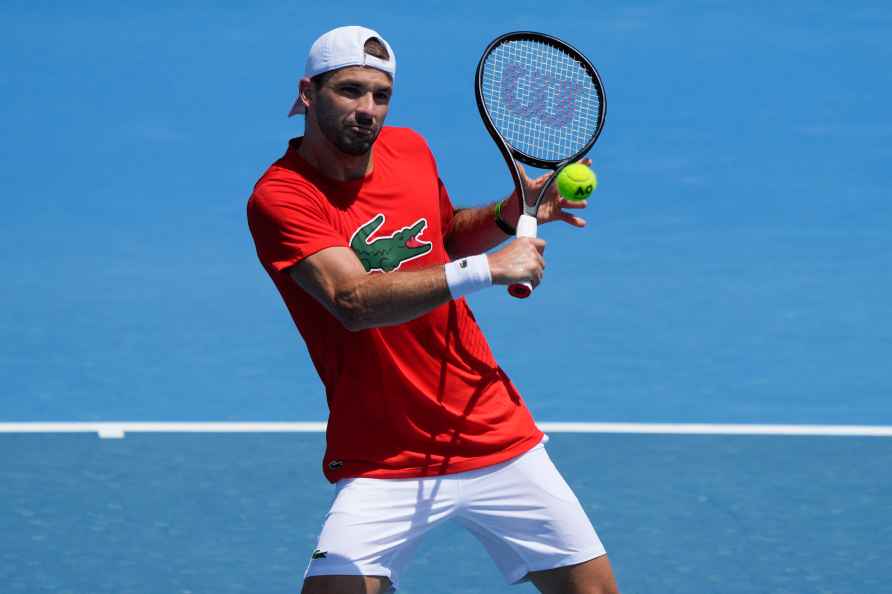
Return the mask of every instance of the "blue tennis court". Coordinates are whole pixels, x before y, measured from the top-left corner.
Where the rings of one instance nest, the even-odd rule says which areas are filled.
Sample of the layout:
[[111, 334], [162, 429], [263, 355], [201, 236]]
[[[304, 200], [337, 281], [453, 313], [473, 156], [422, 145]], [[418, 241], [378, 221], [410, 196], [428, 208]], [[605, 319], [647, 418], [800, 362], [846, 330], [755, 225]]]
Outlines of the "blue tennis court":
[[[379, 30], [393, 45], [399, 66], [389, 125], [413, 127], [427, 139], [454, 204], [475, 206], [507, 195], [511, 183], [503, 160], [482, 125], [473, 96], [473, 73], [485, 44], [504, 31], [529, 29], [561, 36], [591, 58], [603, 77], [609, 102], [605, 130], [591, 154], [600, 184], [587, 209], [585, 230], [546, 226], [548, 274], [532, 300], [518, 304], [496, 289], [469, 298], [495, 354], [540, 422], [856, 427], [846, 436], [552, 432], [549, 448], [606, 543], [622, 593], [884, 594], [892, 581], [892, 438], [866, 434], [892, 426], [892, 202], [892, 78], [891, 7], [877, 0], [841, 4], [708, 1], [568, 2], [559, 10], [534, 3], [341, 3], [336, 7], [269, 2], [120, 5], [101, 0], [68, 6], [10, 1], [0, 6], [0, 105], [5, 139], [0, 149], [0, 231], [0, 424], [128, 422], [324, 422], [325, 397], [306, 350], [257, 259], [245, 221], [245, 202], [257, 177], [303, 129], [300, 120], [286, 118], [309, 45], [321, 31], [358, 22]], [[123, 439], [99, 439], [95, 433], [15, 432], [0, 430], [0, 592], [12, 594], [180, 594], [256, 592], [296, 593], [332, 492], [319, 467], [325, 440], [320, 432], [126, 433]], [[455, 527], [429, 537], [403, 582], [405, 593], [533, 592], [532, 586], [506, 587], [480, 544]]]
[[[247, 435], [204, 434], [128, 435], [124, 440], [99, 440], [93, 435], [2, 435], [5, 512], [2, 516], [4, 591], [11, 594], [41, 592], [137, 593], [152, 592], [296, 592], [333, 490], [317, 477], [323, 445], [320, 433]], [[623, 592], [684, 591], [694, 593], [809, 592], [862, 593], [886, 591], [892, 547], [892, 482], [888, 470], [892, 440], [883, 438], [739, 436], [677, 436], [553, 434], [548, 448], [573, 486], [607, 546]], [[482, 546], [458, 527], [435, 530], [426, 541], [404, 579], [405, 592], [533, 592], [532, 585], [506, 587]]]

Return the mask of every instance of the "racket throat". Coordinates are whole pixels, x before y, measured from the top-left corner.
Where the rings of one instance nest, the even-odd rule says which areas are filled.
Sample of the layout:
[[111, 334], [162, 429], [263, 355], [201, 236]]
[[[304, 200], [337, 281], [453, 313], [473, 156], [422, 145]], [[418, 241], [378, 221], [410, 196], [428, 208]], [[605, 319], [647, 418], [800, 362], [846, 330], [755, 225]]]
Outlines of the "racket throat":
[[543, 200], [550, 190], [554, 183], [557, 177], [557, 174], [563, 166], [551, 174], [545, 184], [541, 189], [538, 194], [535, 201], [532, 205], [528, 204], [524, 192], [522, 200], [522, 212], [526, 215], [536, 218], [540, 206]]

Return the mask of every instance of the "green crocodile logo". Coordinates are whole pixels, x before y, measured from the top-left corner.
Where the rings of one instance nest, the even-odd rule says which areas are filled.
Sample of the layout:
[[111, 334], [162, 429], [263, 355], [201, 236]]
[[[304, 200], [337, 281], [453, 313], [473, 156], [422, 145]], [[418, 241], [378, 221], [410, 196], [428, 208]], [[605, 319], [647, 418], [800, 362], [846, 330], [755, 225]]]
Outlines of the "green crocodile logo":
[[399, 268], [402, 263], [422, 256], [431, 251], [432, 242], [421, 240], [419, 236], [428, 226], [427, 219], [421, 218], [411, 226], [402, 228], [388, 237], [379, 237], [371, 240], [371, 236], [385, 223], [385, 215], [380, 213], [358, 228], [351, 239], [350, 247], [357, 255], [366, 271], [379, 270], [386, 272], [390, 272]]

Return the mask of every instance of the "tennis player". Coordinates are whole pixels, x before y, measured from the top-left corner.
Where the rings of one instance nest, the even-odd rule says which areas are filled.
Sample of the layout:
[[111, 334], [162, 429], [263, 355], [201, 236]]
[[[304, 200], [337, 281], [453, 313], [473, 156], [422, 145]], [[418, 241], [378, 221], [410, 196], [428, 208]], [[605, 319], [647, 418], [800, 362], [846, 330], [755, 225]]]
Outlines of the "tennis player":
[[[305, 114], [305, 136], [291, 140], [286, 153], [262, 175], [248, 203], [248, 221], [260, 260], [280, 292], [325, 387], [329, 410], [323, 473], [335, 486], [335, 496], [306, 571], [304, 594], [374, 594], [393, 591], [425, 532], [453, 517], [479, 538], [509, 583], [530, 581], [545, 594], [600, 594], [617, 592], [604, 547], [573, 492], [553, 465], [544, 446], [547, 439], [534, 422], [518, 390], [497, 363], [463, 296], [471, 292], [522, 281], [538, 285], [544, 272], [543, 239], [515, 239], [501, 249], [486, 253], [509, 237], [520, 212], [516, 197], [480, 208], [454, 209], [425, 140], [411, 129], [384, 127], [394, 86], [396, 60], [391, 46], [375, 31], [353, 25], [328, 31], [312, 45], [290, 115]], [[539, 209], [539, 224], [559, 220], [581, 228], [586, 222], [563, 209], [581, 205], [564, 202], [554, 191]], [[531, 179], [522, 180], [535, 193], [548, 178]]]

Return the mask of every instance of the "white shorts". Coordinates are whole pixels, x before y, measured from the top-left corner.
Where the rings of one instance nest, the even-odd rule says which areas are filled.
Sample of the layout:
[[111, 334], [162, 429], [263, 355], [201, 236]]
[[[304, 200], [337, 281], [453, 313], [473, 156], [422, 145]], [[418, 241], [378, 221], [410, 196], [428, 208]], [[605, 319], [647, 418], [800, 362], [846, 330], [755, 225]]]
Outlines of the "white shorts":
[[443, 476], [414, 479], [390, 479], [356, 478], [337, 481], [334, 501], [325, 519], [316, 549], [304, 576], [333, 575], [387, 576], [396, 589], [401, 574], [411, 559], [423, 535], [446, 519], [455, 518], [482, 542], [508, 583], [525, 582], [529, 573], [583, 562], [605, 554], [605, 549], [576, 497], [548, 456], [543, 442], [512, 460], [482, 469]]

